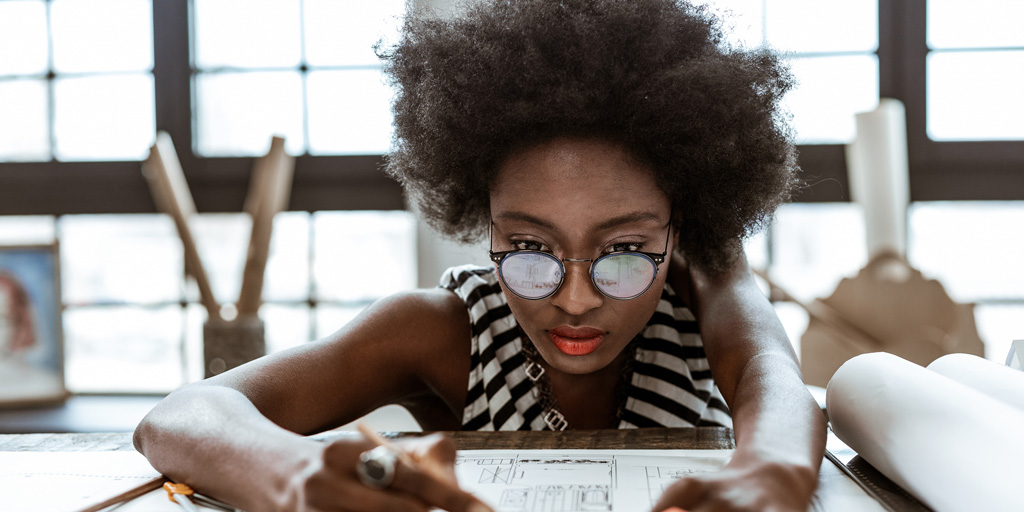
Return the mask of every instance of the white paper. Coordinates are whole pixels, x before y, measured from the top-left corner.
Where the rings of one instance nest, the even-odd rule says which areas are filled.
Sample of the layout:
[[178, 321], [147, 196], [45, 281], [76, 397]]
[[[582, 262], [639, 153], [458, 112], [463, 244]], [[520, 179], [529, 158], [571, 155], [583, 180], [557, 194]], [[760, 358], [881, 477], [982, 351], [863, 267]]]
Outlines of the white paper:
[[80, 510], [97, 504], [161, 476], [140, 453], [132, 451], [113, 452], [0, 452], [0, 510], [7, 512], [66, 512]]
[[869, 259], [882, 252], [890, 251], [904, 257], [906, 251], [906, 211], [909, 200], [908, 162], [906, 136], [905, 107], [896, 99], [883, 98], [875, 111], [856, 114], [857, 136], [847, 147], [847, 166], [851, 198], [861, 206], [865, 217], [865, 231]]
[[970, 354], [956, 353], [938, 358], [927, 366], [928, 369], [1017, 408], [1024, 412], [1024, 372]]
[[666, 487], [681, 477], [717, 471], [727, 463], [733, 450], [464, 450], [458, 453], [456, 472], [460, 486], [482, 499], [499, 512], [548, 511], [647, 511], [651, 509]]
[[869, 353], [852, 358], [839, 368], [829, 383], [826, 395], [827, 407], [833, 430], [837, 436], [882, 473], [938, 512], [971, 510], [1000, 511], [1020, 510], [1022, 503], [1019, 491], [1024, 471], [1024, 412], [928, 369], [887, 353]]

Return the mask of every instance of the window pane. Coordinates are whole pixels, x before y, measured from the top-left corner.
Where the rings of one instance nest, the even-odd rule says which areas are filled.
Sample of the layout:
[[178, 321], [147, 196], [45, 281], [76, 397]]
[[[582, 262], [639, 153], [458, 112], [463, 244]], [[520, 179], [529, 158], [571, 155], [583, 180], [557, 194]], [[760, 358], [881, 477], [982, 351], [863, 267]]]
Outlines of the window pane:
[[871, 111], [877, 107], [879, 94], [877, 58], [873, 55], [798, 58], [791, 60], [792, 70], [798, 81], [798, 86], [784, 98], [783, 104], [793, 115], [793, 124], [796, 130], [798, 143], [848, 143], [852, 141], [856, 132], [854, 115], [859, 112]]
[[184, 261], [181, 243], [170, 218], [162, 215], [69, 215], [60, 218], [62, 288], [65, 302], [69, 304], [98, 303], [139, 303], [148, 304], [180, 300]]
[[309, 257], [310, 217], [307, 212], [282, 212], [275, 218], [269, 257], [267, 265], [262, 299], [266, 301], [308, 301], [310, 297], [310, 261]]
[[777, 315], [779, 318], [798, 358], [801, 356], [801, 346], [800, 342], [803, 335], [806, 331], [809, 324], [809, 315], [805, 309], [793, 302], [776, 302], [773, 305]]
[[989, 304], [975, 305], [975, 320], [979, 334], [985, 345], [985, 358], [1001, 364], [1005, 364], [1012, 340], [1024, 339], [1024, 304], [1003, 305]]
[[[1019, 0], [976, 0], [966, 4], [961, 0], [929, 0], [927, 7], [928, 44], [932, 49], [955, 48], [972, 48], [1018, 46], [1024, 46], [1024, 3]], [[970, 15], [965, 15], [965, 9], [970, 9]]]
[[[194, 217], [191, 224], [197, 247], [214, 295], [220, 304], [237, 302], [239, 294], [251, 228], [250, 218], [244, 214], [202, 214]], [[189, 296], [189, 300], [198, 300], [198, 294]]]
[[305, 143], [303, 133], [302, 76], [297, 72], [203, 73], [198, 74], [196, 78], [198, 152], [204, 156], [249, 156], [264, 155], [269, 149], [271, 137], [277, 135], [285, 137], [287, 151], [294, 155], [302, 154]]
[[199, 304], [191, 303], [186, 307], [185, 344], [184, 350], [185, 356], [183, 371], [187, 382], [195, 382], [204, 379], [204, 358], [202, 341], [203, 333], [203, 325], [207, 318], [207, 310]]
[[[46, 9], [44, 1], [0, 1], [0, 75], [44, 75], [48, 70], [48, 47]], [[5, 96], [0, 92], [0, 99]]]
[[[912, 205], [909, 215], [909, 233], [908, 256], [912, 264], [930, 278], [938, 279], [955, 300], [962, 302], [996, 298], [1024, 298], [1024, 267], [1021, 263], [1024, 252], [1024, 202], [919, 202]], [[1024, 317], [1020, 319], [1020, 338], [1024, 338]]]
[[340, 329], [357, 316], [365, 309], [365, 306], [356, 306], [350, 307], [321, 304], [316, 309], [315, 315], [316, 321], [316, 338], [321, 339], [332, 334]]
[[691, 3], [708, 6], [722, 20], [726, 37], [729, 42], [750, 48], [757, 47], [763, 44], [764, 38], [764, 9], [763, 0], [697, 0]]
[[148, 74], [126, 74], [122, 75], [94, 76], [74, 78], [58, 78], [54, 80], [55, 113], [56, 157], [61, 160], [142, 160], [148, 155], [149, 149], [155, 139], [155, 109], [153, 76]]
[[55, 241], [56, 235], [55, 218], [51, 216], [0, 216], [0, 244], [7, 245], [20, 245], [49, 244]]
[[122, 71], [149, 71], [153, 65], [153, 23], [150, 0], [51, 0], [51, 22], [54, 70], [59, 73]]
[[314, 274], [316, 294], [318, 300], [355, 303], [370, 301], [401, 291], [416, 288], [415, 220], [411, 213], [400, 211], [378, 212], [317, 212], [314, 216]]
[[1024, 77], [1024, 51], [990, 51], [986, 52], [934, 52], [929, 54], [927, 62], [927, 127], [929, 137], [934, 140], [1013, 140], [1024, 139], [1024, 97], [1020, 92]]
[[265, 304], [260, 309], [259, 313], [264, 322], [264, 331], [267, 353], [272, 353], [301, 345], [311, 340], [311, 319], [310, 308], [307, 304], [295, 305]]
[[74, 392], [168, 392], [182, 384], [182, 361], [181, 340], [183, 320], [181, 306], [175, 305], [155, 308], [126, 307], [70, 308], [64, 312], [65, 342], [65, 372], [67, 387]]
[[382, 73], [377, 70], [346, 70], [342, 71], [318, 71], [310, 72], [307, 79], [308, 87], [310, 154], [381, 154], [389, 149], [393, 129], [390, 105], [393, 94], [391, 88], [384, 83]]
[[769, 263], [769, 243], [768, 234], [769, 228], [762, 231], [744, 241], [744, 251], [749, 264], [751, 268], [760, 269], [766, 269]]
[[770, 46], [786, 51], [807, 53], [860, 51], [873, 52], [877, 47], [878, 34], [877, 21], [877, 0], [855, 0], [833, 1], [811, 0], [766, 0], [766, 35]]
[[397, 36], [401, 21], [398, 17], [404, 12], [405, 0], [375, 0], [371, 2], [340, 2], [336, 0], [305, 0], [304, 5], [305, 14], [304, 21], [306, 61], [310, 66], [339, 66], [378, 65], [379, 61], [371, 47], [383, 37], [385, 44], [397, 42]]
[[[239, 297], [250, 238], [252, 225], [250, 218], [247, 214], [216, 213], [195, 216], [191, 225], [199, 252], [216, 298], [221, 304], [235, 304]], [[307, 301], [309, 297], [309, 241], [308, 212], [282, 212], [275, 218], [268, 260], [265, 270], [262, 296], [264, 301]], [[198, 301], [198, 287], [190, 287], [188, 297], [189, 301]]]
[[777, 218], [772, 228], [773, 262], [770, 275], [776, 283], [799, 299], [806, 301], [831, 295], [841, 278], [855, 275], [867, 262], [863, 214], [856, 203], [794, 203], [784, 205], [778, 210]]
[[46, 80], [2, 80], [0, 84], [0, 161], [45, 161], [50, 159], [50, 146], [48, 124], [49, 115], [48, 100], [48, 89]]
[[221, 67], [253, 68], [298, 67], [301, 59], [300, 0], [194, 0], [195, 40], [195, 55], [197, 68], [210, 69]]

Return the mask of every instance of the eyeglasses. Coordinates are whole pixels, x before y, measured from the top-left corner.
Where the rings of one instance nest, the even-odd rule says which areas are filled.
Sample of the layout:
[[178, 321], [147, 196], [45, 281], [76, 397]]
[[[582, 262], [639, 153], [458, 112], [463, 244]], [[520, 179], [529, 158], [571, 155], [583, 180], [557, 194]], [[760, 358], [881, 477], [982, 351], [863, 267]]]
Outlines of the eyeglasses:
[[[629, 300], [644, 294], [654, 282], [660, 264], [665, 261], [671, 230], [671, 223], [665, 241], [665, 250], [661, 253], [633, 252], [618, 252], [606, 254], [595, 259], [559, 258], [547, 252], [528, 250], [517, 250], [497, 252], [489, 251], [490, 259], [497, 264], [499, 277], [509, 291], [521, 298], [529, 300], [540, 300], [553, 295], [564, 282], [565, 268], [563, 262], [591, 262], [590, 275], [593, 284], [604, 295], [615, 300]], [[492, 220], [490, 236], [494, 232]]]

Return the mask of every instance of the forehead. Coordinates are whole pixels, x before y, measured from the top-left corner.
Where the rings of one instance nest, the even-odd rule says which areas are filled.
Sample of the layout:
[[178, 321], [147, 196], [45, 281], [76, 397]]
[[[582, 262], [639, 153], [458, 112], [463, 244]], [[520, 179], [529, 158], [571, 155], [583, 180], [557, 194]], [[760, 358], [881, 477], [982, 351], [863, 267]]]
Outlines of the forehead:
[[512, 154], [502, 162], [490, 191], [491, 213], [495, 215], [509, 211], [524, 212], [549, 218], [612, 217], [640, 211], [654, 213], [666, 219], [669, 214], [670, 202], [667, 196], [658, 186], [650, 169], [634, 157], [621, 145], [597, 139], [559, 138], [532, 146]]

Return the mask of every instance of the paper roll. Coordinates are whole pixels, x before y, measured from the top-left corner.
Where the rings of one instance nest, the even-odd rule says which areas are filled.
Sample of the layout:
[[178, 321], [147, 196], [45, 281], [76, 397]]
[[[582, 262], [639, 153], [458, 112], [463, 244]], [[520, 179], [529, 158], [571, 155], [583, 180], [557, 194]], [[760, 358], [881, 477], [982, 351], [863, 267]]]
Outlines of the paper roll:
[[905, 106], [899, 100], [883, 98], [875, 111], [856, 114], [857, 137], [846, 148], [849, 185], [852, 199], [860, 204], [864, 213], [867, 253], [870, 258], [882, 252], [893, 252], [903, 257], [906, 253], [906, 211], [909, 200], [909, 188]]
[[969, 354], [955, 353], [938, 358], [926, 367], [930, 370], [1015, 407], [1024, 412], [1024, 372]]
[[1024, 470], [1024, 412], [939, 374], [888, 353], [871, 353], [855, 357], [840, 367], [829, 383], [826, 393], [827, 407], [833, 430], [838, 437], [882, 473], [938, 512], [971, 510], [1000, 511], [1020, 510], [1022, 505], [1019, 488]]

